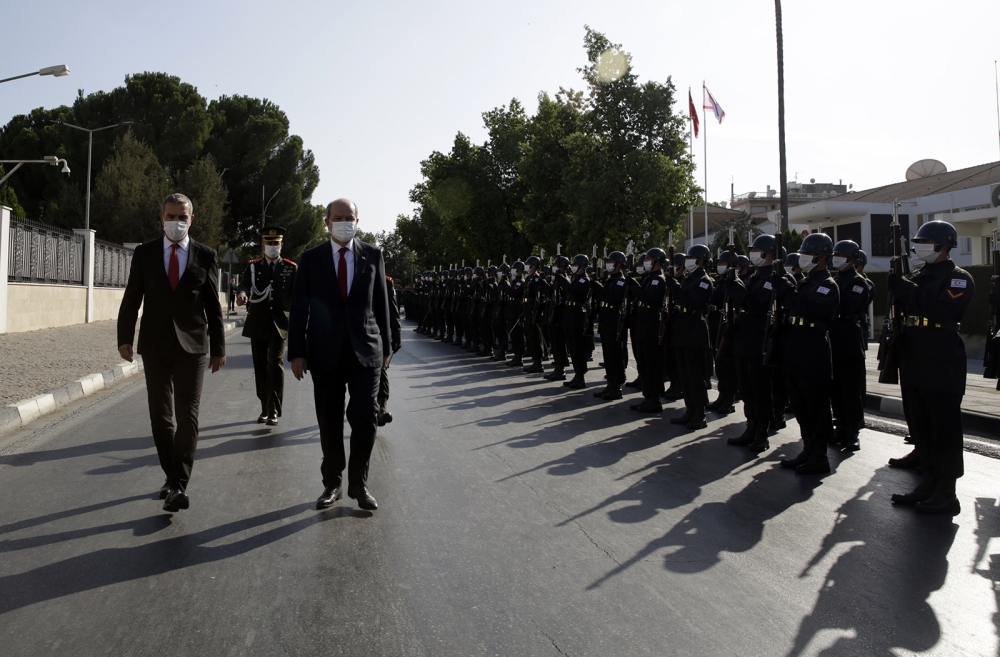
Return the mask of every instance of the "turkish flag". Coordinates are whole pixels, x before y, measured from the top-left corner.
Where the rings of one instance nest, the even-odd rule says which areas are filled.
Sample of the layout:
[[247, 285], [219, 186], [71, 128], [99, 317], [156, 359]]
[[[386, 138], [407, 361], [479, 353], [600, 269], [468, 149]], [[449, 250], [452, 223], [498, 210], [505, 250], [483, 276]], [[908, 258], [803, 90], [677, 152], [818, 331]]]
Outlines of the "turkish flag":
[[697, 111], [692, 99], [690, 88], [689, 90], [689, 116], [692, 120], [693, 126], [694, 137], [697, 138], [699, 134], [699, 120], [697, 115]]

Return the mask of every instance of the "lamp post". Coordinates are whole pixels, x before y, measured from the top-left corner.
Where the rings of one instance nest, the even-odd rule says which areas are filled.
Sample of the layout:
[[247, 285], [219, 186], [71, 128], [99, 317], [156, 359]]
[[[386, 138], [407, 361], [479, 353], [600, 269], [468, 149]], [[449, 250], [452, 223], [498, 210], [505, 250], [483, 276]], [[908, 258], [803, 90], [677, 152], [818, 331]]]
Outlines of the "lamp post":
[[280, 191], [280, 188], [274, 193], [266, 203], [264, 201], [265, 193], [265, 189], [262, 185], [262, 218], [261, 229], [265, 228], [266, 220], [266, 210], [270, 203], [277, 195]]
[[781, 0], [775, 0], [776, 28], [778, 83], [778, 117], [779, 139], [779, 174], [780, 196], [780, 215], [779, 230], [788, 230], [788, 200], [785, 140], [784, 76], [783, 65], [783, 38]]
[[15, 166], [0, 179], [1, 186], [6, 180], [12, 176], [14, 172], [24, 164], [29, 163], [38, 163], [47, 164], [55, 166], [61, 162], [63, 166], [61, 171], [64, 176], [69, 177], [70, 170], [65, 159], [58, 158], [55, 156], [45, 156], [40, 160], [0, 160], [0, 164], [15, 164]]
[[133, 123], [132, 121], [122, 122], [96, 129], [88, 129], [61, 121], [50, 120], [51, 122], [68, 127], [87, 132], [89, 137], [88, 150], [88, 165], [87, 170], [86, 193], [85, 224], [85, 229], [89, 230], [91, 182], [92, 154], [93, 133], [114, 128], [123, 125], [129, 125]]
[[0, 79], [0, 83], [8, 82], [14, 80], [20, 79], [37, 75], [42, 76], [46, 76], [50, 75], [56, 77], [61, 77], [69, 75], [70, 71], [69, 67], [66, 65], [58, 65], [40, 69], [39, 71], [20, 75], [4, 79]]

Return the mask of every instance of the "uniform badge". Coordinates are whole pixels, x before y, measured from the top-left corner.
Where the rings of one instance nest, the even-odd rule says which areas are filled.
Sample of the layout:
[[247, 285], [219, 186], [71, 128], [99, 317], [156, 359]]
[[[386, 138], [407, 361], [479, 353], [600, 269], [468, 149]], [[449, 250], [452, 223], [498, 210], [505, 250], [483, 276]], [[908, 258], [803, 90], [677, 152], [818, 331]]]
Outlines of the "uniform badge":
[[652, 279], [651, 282], [652, 285], [658, 285], [659, 283], [659, 279]]
[[622, 286], [624, 286], [624, 281], [618, 281], [617, 285]]
[[821, 286], [817, 288], [817, 292], [818, 292], [825, 295], [829, 294], [830, 290], [829, 288], [822, 286]]
[[865, 289], [858, 285], [854, 285], [856, 286], [853, 286], [852, 291], [855, 293], [862, 293]]
[[763, 288], [768, 290], [772, 290], [773, 288], [772, 282], [768, 281], [764, 283]]
[[703, 281], [698, 286], [704, 289], [708, 289], [709, 288], [709, 284], [707, 282]]
[[951, 279], [951, 287], [958, 288], [967, 288], [967, 281], [959, 278], [960, 279]]

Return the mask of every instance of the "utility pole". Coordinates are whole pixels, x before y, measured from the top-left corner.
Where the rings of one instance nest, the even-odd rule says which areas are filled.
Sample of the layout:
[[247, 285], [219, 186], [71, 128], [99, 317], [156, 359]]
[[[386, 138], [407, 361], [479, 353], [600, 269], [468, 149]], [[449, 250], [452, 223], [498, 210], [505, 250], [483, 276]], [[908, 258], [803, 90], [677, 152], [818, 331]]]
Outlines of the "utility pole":
[[782, 13], [780, 0], [775, 0], [777, 49], [778, 81], [778, 126], [779, 134], [780, 202], [781, 210], [780, 231], [788, 230], [788, 197], [785, 138], [784, 93], [783, 55]]

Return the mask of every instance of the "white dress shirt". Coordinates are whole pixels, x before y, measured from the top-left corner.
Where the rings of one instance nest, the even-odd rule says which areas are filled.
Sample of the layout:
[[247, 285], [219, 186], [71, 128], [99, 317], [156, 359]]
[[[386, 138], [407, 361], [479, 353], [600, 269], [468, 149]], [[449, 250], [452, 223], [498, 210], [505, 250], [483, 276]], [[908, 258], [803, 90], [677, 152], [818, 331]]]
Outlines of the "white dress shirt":
[[[353, 239], [346, 245], [347, 251], [344, 255], [347, 266], [347, 288], [349, 294], [350, 292], [354, 275], [354, 241]], [[335, 272], [339, 281], [340, 251], [342, 246], [331, 239], [331, 244], [333, 251], [333, 255]]]
[[[178, 281], [182, 277], [185, 271], [188, 258], [188, 253], [190, 241], [190, 236], [185, 236], [183, 240], [178, 243], [177, 255], [179, 268], [178, 271]], [[164, 251], [164, 260], [165, 270], [169, 277], [169, 265], [173, 242], [172, 242], [165, 236], [163, 237]]]

